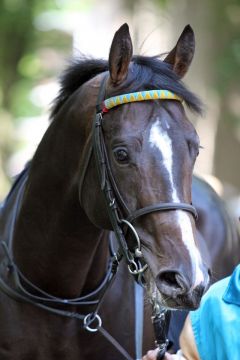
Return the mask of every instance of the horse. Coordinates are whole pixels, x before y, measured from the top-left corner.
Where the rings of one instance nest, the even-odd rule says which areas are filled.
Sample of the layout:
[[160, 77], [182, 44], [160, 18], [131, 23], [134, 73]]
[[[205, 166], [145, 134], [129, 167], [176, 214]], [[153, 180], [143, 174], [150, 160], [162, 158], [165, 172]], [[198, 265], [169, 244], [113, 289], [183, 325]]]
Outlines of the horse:
[[[201, 101], [180, 82], [192, 62], [195, 46], [194, 33], [190, 26], [186, 26], [172, 51], [162, 61], [157, 57], [133, 56], [131, 39], [128, 26], [124, 23], [114, 35], [108, 61], [84, 58], [73, 61], [62, 77], [62, 86], [51, 115], [52, 120], [31, 161], [16, 180], [1, 209], [0, 224], [1, 243], [0, 252], [0, 360], [56, 360], [124, 359], [141, 358], [141, 353], [135, 349], [135, 337], [141, 338], [140, 349], [145, 352], [154, 346], [154, 333], [151, 321], [152, 309], [194, 309], [198, 307], [202, 296], [209, 283], [210, 269], [201, 254], [196, 226], [197, 212], [192, 204], [191, 189], [193, 167], [199, 151], [199, 139], [195, 130], [185, 114], [183, 103], [196, 113], [201, 114]], [[140, 297], [134, 295], [136, 280], [145, 290], [146, 301], [142, 315], [142, 334], [136, 336], [139, 326], [135, 303]]]

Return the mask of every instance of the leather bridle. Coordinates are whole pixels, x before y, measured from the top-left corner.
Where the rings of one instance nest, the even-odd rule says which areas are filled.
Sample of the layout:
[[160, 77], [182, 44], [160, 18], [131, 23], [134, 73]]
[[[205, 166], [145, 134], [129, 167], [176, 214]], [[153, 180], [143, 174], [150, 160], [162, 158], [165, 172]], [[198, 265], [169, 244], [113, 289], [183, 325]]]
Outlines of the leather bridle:
[[[135, 279], [141, 284], [143, 283], [143, 272], [147, 269], [147, 265], [144, 261], [141, 249], [141, 242], [137, 233], [132, 223], [138, 218], [154, 212], [178, 210], [186, 211], [192, 214], [195, 219], [197, 218], [197, 210], [190, 204], [179, 202], [168, 202], [152, 204], [143, 208], [130, 211], [119, 190], [111, 168], [105, 143], [103, 128], [104, 114], [106, 110], [103, 104], [104, 101], [107, 76], [106, 74], [101, 83], [98, 98], [98, 103], [96, 107], [96, 113], [93, 120], [92, 135], [92, 143], [89, 148], [84, 169], [80, 178], [79, 189], [79, 196], [81, 204], [82, 202], [82, 188], [92, 154], [94, 155], [96, 165], [102, 193], [103, 193], [108, 213], [109, 218], [119, 246], [118, 254], [118, 258], [124, 258], [128, 266], [130, 273], [134, 275]], [[130, 249], [127, 242], [126, 237], [127, 230], [131, 232], [135, 239], [135, 244], [134, 249]]]
[[[109, 217], [119, 248], [115, 256], [117, 262], [124, 258], [128, 266], [129, 271], [140, 285], [145, 285], [144, 272], [147, 270], [148, 266], [144, 260], [141, 248], [141, 242], [137, 232], [132, 223], [138, 218], [154, 212], [179, 210], [186, 211], [193, 215], [194, 219], [197, 219], [197, 210], [189, 203], [163, 202], [150, 205], [143, 208], [130, 211], [119, 190], [111, 168], [105, 143], [103, 127], [104, 115], [106, 108], [102, 105], [105, 95], [107, 76], [106, 74], [101, 83], [98, 98], [95, 117], [94, 116], [91, 138], [93, 142], [89, 142], [88, 150], [82, 173], [80, 177], [79, 186], [79, 198], [81, 205], [83, 205], [82, 196], [82, 190], [86, 173], [93, 154], [94, 157], [99, 180], [102, 193], [103, 193]], [[163, 359], [169, 344], [167, 334], [171, 315], [170, 311], [163, 308], [154, 300], [152, 301], [153, 313], [152, 319], [156, 340], [156, 344], [159, 350], [157, 357], [158, 360]], [[127, 230], [130, 230], [135, 240], [135, 245], [133, 249], [130, 249], [126, 238]]]

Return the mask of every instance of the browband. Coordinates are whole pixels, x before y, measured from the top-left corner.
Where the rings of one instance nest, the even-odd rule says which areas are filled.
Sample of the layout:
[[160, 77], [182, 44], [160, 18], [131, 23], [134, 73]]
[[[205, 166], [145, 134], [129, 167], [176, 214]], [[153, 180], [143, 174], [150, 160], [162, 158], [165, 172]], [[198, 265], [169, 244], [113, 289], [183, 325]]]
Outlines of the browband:
[[162, 90], [152, 90], [142, 91], [125, 94], [120, 95], [109, 98], [103, 101], [102, 106], [102, 112], [107, 112], [112, 108], [122, 104], [133, 102], [136, 102], [150, 100], [174, 100], [181, 101], [181, 103], [183, 99], [177, 95], [172, 92], [168, 90], [160, 89]]

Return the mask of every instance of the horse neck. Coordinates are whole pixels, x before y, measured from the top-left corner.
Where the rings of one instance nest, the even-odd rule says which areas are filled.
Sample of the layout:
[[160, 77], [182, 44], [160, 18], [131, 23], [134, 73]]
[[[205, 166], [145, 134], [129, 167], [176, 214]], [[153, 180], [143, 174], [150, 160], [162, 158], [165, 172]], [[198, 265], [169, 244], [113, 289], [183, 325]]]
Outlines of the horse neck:
[[85, 133], [79, 124], [82, 119], [78, 119], [78, 125], [67, 113], [60, 118], [54, 120], [44, 136], [36, 152], [31, 165], [22, 205], [18, 218], [13, 243], [13, 252], [16, 263], [25, 276], [36, 285], [58, 296], [69, 297], [74, 297], [91, 290], [98, 285], [105, 273], [108, 254], [108, 245], [103, 231], [95, 227], [89, 220], [80, 206], [78, 198], [78, 181], [81, 168], [79, 164], [83, 162], [79, 155], [83, 153], [85, 141]]

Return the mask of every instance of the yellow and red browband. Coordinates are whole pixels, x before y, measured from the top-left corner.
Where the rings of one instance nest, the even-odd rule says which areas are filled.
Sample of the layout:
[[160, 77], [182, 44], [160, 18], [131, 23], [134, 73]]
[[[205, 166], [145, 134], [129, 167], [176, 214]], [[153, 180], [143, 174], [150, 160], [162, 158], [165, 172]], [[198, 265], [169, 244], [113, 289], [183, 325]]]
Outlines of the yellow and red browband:
[[136, 92], [120, 95], [106, 99], [103, 103], [102, 106], [102, 110], [104, 113], [107, 112], [112, 108], [120, 105], [132, 102], [144, 101], [149, 100], [173, 100], [182, 101], [182, 98], [172, 92], [168, 90], [149, 90], [145, 91], [142, 91]]

